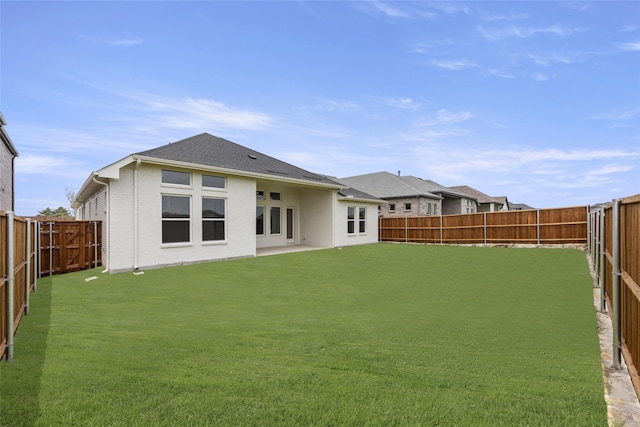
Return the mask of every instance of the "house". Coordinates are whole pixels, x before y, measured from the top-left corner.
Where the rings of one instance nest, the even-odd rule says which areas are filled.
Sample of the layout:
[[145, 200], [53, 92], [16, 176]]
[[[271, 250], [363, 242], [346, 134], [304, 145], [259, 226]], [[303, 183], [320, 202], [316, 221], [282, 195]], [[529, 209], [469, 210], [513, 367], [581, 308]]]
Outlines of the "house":
[[477, 212], [488, 212], [507, 211], [509, 210], [507, 198], [506, 196], [498, 197], [492, 197], [470, 186], [463, 185], [461, 186], [456, 186], [448, 187], [452, 190], [476, 199], [478, 204], [478, 208]]
[[360, 190], [386, 201], [387, 205], [380, 205], [379, 214], [384, 217], [395, 216], [421, 216], [472, 213], [476, 211], [477, 201], [472, 197], [456, 192], [433, 181], [423, 179], [413, 176], [407, 176], [395, 175], [388, 172], [378, 172], [367, 174], [337, 179], [341, 183]]
[[12, 142], [5, 128], [7, 124], [1, 112], [0, 113], [0, 139], [3, 141], [0, 145], [0, 211], [15, 211], [15, 159], [19, 154]]
[[531, 210], [535, 210], [535, 208], [530, 206], [526, 204], [518, 203], [513, 203], [509, 202], [508, 204], [509, 208], [510, 211], [514, 211]]
[[230, 141], [204, 133], [180, 141], [130, 155], [91, 174], [79, 190], [72, 204], [78, 219], [103, 221], [103, 262], [110, 272], [115, 272], [232, 258], [256, 256], [258, 249], [292, 245], [325, 248], [378, 242], [377, 207], [381, 200], [343, 185], [323, 176], [310, 172]]

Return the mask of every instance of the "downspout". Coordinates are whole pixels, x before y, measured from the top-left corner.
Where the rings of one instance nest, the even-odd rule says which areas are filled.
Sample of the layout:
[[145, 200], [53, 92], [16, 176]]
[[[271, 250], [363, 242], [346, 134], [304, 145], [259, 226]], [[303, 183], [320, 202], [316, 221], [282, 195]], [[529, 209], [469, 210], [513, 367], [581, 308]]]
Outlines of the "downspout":
[[[106, 199], [105, 203], [106, 215], [106, 219], [103, 230], [103, 236], [107, 235], [106, 236], [106, 244], [107, 262], [105, 268], [102, 273], [108, 272], [109, 268], [108, 266], [110, 257], [110, 203], [110, 192], [108, 183], [103, 182], [96, 179], [97, 174], [98, 173], [94, 172], [93, 181], [98, 184], [102, 185], [106, 187]], [[104, 258], [103, 261], [104, 264]]]
[[15, 212], [15, 159], [17, 156], [17, 154], [13, 154], [12, 157], [12, 164], [11, 169], [12, 167], [11, 176], [11, 210]]
[[134, 270], [137, 271], [139, 267], [139, 253], [138, 230], [138, 178], [137, 173], [141, 163], [141, 159], [137, 159], [137, 161], [134, 167], [133, 176], [133, 235], [134, 243], [133, 241], [134, 259]]

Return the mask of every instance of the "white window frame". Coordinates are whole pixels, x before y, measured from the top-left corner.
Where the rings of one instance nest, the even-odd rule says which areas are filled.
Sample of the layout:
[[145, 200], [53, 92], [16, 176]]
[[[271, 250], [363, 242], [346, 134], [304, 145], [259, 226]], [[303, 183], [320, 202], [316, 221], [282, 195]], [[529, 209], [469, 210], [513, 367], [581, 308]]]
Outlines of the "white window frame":
[[355, 219], [357, 206], [347, 206], [347, 234], [350, 235], [355, 235], [356, 233], [355, 229], [356, 221]]
[[[266, 227], [267, 223], [266, 218], [266, 206], [264, 205], [256, 205], [256, 235], [259, 236], [265, 236], [266, 234]], [[258, 222], [258, 209], [262, 207], [262, 233], [258, 233], [258, 229], [257, 224], [258, 226], [257, 220]]]
[[[166, 197], [172, 197], [185, 198], [189, 200], [189, 218], [179, 218], [163, 217], [164, 213], [161, 211], [161, 223], [163, 228], [165, 222], [188, 222], [189, 227], [188, 236], [188, 241], [170, 242], [164, 242], [163, 230], [161, 228], [161, 243], [164, 247], [187, 246], [192, 245], [192, 228], [193, 212], [192, 199], [191, 195], [179, 194], [167, 194], [163, 193], [161, 196], [161, 200]], [[163, 202], [161, 201], [161, 206]]]
[[[202, 175], [201, 173], [201, 186], [203, 190], [212, 191], [226, 191], [227, 187], [227, 177], [220, 175], [216, 175], [203, 173]], [[205, 176], [215, 178], [221, 178], [223, 181], [223, 185], [222, 187], [212, 186], [208, 186], [204, 184]]]
[[358, 233], [361, 234], [366, 234], [367, 230], [367, 207], [365, 206], [359, 206], [358, 209]]
[[[202, 224], [202, 237], [201, 235], [203, 245], [208, 245], [226, 243], [227, 241], [227, 199], [223, 197], [211, 197], [203, 196], [202, 199], [201, 210], [204, 208], [204, 199], [215, 200], [220, 200], [224, 201], [224, 218], [205, 218], [203, 214], [201, 218]], [[204, 226], [205, 222], [223, 222], [223, 228], [224, 238], [217, 240], [204, 240]]]
[[[191, 172], [177, 170], [171, 169], [161, 169], [161, 185], [165, 187], [186, 188], [192, 188], [193, 177]], [[172, 172], [181, 174], [185, 174], [189, 176], [189, 184], [184, 184], [168, 182], [164, 182], [164, 175], [165, 170], [167, 172]]]

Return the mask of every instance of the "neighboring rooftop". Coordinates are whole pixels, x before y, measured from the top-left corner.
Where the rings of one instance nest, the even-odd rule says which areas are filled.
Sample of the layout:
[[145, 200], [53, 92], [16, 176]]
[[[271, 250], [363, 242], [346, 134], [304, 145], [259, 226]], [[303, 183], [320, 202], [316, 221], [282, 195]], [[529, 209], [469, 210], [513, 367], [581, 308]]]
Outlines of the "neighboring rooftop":
[[0, 138], [6, 147], [9, 152], [13, 157], [18, 156], [18, 152], [8, 134], [4, 128], [7, 124], [1, 112], [0, 113]]
[[413, 185], [409, 182], [405, 181], [403, 177], [386, 172], [377, 172], [367, 174], [336, 179], [339, 182], [382, 199], [389, 199], [420, 196], [439, 200], [441, 197], [429, 191], [422, 186]]
[[476, 199], [480, 204], [497, 203], [502, 205], [506, 204], [506, 196], [498, 197], [493, 197], [486, 194], [476, 189], [465, 185], [460, 186], [456, 186], [448, 187], [452, 190], [466, 195]]
[[509, 206], [509, 210], [534, 210], [536, 209], [528, 205], [520, 203], [513, 203], [509, 202], [508, 204]]

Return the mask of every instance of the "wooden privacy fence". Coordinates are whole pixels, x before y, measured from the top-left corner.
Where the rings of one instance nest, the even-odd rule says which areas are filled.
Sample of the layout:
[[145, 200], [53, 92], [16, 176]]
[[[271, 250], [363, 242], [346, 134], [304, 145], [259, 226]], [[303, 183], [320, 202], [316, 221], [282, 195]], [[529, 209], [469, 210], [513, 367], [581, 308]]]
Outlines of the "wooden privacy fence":
[[640, 397], [640, 377], [638, 371], [640, 364], [640, 194], [628, 198], [618, 199], [606, 205], [593, 209], [589, 216], [589, 242], [588, 246], [597, 280], [597, 284], [601, 289], [600, 311], [605, 312], [608, 308], [613, 328], [613, 362], [616, 369], [621, 369], [621, 356], [623, 355], [637, 395]]
[[10, 362], [13, 358], [13, 337], [17, 329], [23, 314], [28, 314], [30, 293], [35, 290], [37, 270], [37, 223], [27, 219], [15, 217], [12, 212], [0, 212], [0, 361], [4, 356]]
[[59, 274], [91, 268], [102, 265], [102, 252], [101, 247], [102, 225], [101, 221], [49, 221], [40, 223], [40, 271], [41, 275]]
[[13, 338], [23, 315], [29, 313], [29, 301], [31, 292], [36, 290], [36, 278], [42, 275], [52, 275], [96, 267], [101, 265], [101, 246], [102, 224], [98, 221], [54, 221], [40, 222], [14, 216], [13, 212], [0, 212], [0, 359], [5, 358], [10, 363], [13, 358]]
[[587, 206], [565, 208], [516, 211], [421, 217], [387, 217], [379, 219], [379, 241], [387, 241], [421, 243], [460, 244], [587, 244]]

